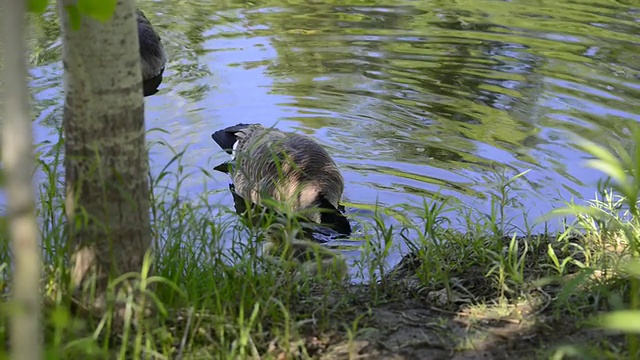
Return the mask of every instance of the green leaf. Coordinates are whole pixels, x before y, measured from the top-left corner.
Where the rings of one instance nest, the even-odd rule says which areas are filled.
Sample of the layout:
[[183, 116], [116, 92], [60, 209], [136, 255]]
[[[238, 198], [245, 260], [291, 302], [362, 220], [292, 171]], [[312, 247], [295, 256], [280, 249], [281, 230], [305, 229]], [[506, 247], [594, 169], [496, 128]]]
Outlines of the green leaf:
[[618, 159], [609, 151], [603, 146], [599, 145], [594, 142], [582, 139], [578, 141], [581, 147], [591, 154], [595, 157], [605, 162], [610, 163], [619, 163]]
[[612, 216], [601, 209], [593, 207], [587, 206], [575, 205], [571, 204], [566, 206], [566, 207], [554, 209], [550, 211], [546, 214], [539, 217], [536, 221], [546, 221], [558, 217], [566, 216], [571, 215], [587, 215], [595, 219], [608, 220]]
[[39, 13], [37, 14], [43, 13], [46, 9], [48, 4], [48, 0], [28, 0], [27, 3], [27, 8], [28, 12]]
[[636, 183], [636, 187], [640, 187], [640, 130], [637, 126], [634, 131], [635, 149], [635, 166], [634, 171], [635, 171], [634, 175]]
[[625, 173], [621, 163], [617, 161], [612, 162], [601, 160], [588, 160], [587, 165], [592, 168], [599, 170], [614, 179], [620, 184], [627, 184], [627, 176]]
[[112, 16], [116, 8], [117, 4], [117, 0], [78, 0], [77, 5], [80, 13], [91, 17], [99, 21], [105, 22], [109, 20]]
[[78, 30], [80, 27], [81, 23], [81, 19], [80, 14], [76, 5], [69, 5], [65, 7], [65, 9], [69, 16], [71, 27], [74, 30]]
[[640, 310], [621, 310], [619, 311], [615, 311], [604, 315], [599, 318], [599, 325], [606, 329], [622, 331], [622, 332], [640, 334]]
[[505, 186], [509, 185], [514, 182], [519, 178], [522, 177], [531, 171], [531, 169], [528, 169], [516, 175], [508, 180], [505, 184]]
[[622, 265], [623, 272], [624, 271], [628, 274], [635, 277], [640, 277], [640, 261], [636, 259], [632, 259], [627, 261]]
[[555, 265], [557, 269], [560, 269], [560, 265], [559, 261], [551, 244], [548, 244], [548, 249], [547, 253]]
[[577, 290], [579, 286], [584, 284], [588, 281], [590, 276], [596, 271], [591, 268], [586, 268], [579, 272], [576, 276], [565, 283], [557, 297], [557, 301], [561, 303], [568, 301], [570, 296]]

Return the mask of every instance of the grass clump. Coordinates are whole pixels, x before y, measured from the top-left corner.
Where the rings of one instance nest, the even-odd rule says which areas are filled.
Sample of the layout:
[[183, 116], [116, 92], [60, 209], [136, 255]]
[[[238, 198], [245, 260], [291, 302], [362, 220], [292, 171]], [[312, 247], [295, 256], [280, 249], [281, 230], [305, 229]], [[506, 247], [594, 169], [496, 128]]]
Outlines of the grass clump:
[[[514, 201], [509, 190], [527, 174], [510, 178], [500, 175], [491, 193], [493, 207], [489, 214], [481, 214], [445, 199], [425, 200], [420, 208], [405, 206], [400, 211], [374, 206], [370, 217], [360, 217], [355, 240], [362, 240], [354, 256], [352, 247], [340, 255], [328, 250], [328, 244], [288, 248], [266, 247], [272, 257], [264, 256], [265, 237], [283, 234], [291, 236], [279, 244], [287, 245], [305, 231], [293, 216], [278, 217], [262, 212], [248, 219], [209, 200], [219, 195], [205, 187], [198, 198], [185, 194], [184, 185], [188, 179], [210, 177], [205, 169], [188, 170], [181, 162], [184, 151], [177, 152], [158, 174], [149, 175], [153, 191], [151, 212], [155, 245], [140, 273], [123, 275], [139, 278], [138, 285], [157, 310], [153, 315], [134, 311], [145, 306], [127, 298], [125, 325], [117, 331], [111, 330], [112, 312], [97, 320], [71, 313], [68, 297], [69, 267], [66, 251], [59, 143], [41, 147], [42, 157], [53, 160], [40, 163], [44, 177], [40, 187], [39, 209], [43, 238], [47, 359], [95, 358], [138, 359], [262, 359], [386, 357], [403, 353], [408, 358], [449, 358], [453, 352], [476, 356], [540, 358], [634, 358], [638, 355], [637, 328], [639, 312], [638, 217], [637, 197], [640, 186], [637, 176], [640, 156], [634, 151], [609, 152], [591, 143], [584, 147], [597, 157], [590, 164], [604, 171], [613, 181], [599, 187], [597, 197], [585, 207], [570, 203], [550, 215], [567, 217], [560, 232], [535, 234], [529, 229], [517, 231], [504, 216], [506, 207]], [[11, 275], [9, 249], [2, 246], [1, 287]], [[317, 265], [328, 259], [337, 271], [301, 273], [301, 265]], [[6, 316], [12, 311], [6, 302], [0, 305], [0, 339], [8, 339]], [[409, 250], [396, 267], [389, 269], [387, 259], [401, 245]], [[347, 258], [347, 270], [338, 260]], [[358, 284], [357, 274], [368, 280]], [[453, 227], [455, 218], [464, 226]]]

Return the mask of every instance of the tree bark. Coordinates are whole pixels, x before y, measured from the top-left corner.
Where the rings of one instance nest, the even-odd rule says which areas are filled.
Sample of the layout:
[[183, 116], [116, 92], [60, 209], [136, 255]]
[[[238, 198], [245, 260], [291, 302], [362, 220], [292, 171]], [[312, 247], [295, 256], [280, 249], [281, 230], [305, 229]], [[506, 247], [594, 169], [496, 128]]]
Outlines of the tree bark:
[[36, 360], [42, 358], [40, 288], [41, 252], [38, 242], [39, 232], [36, 219], [34, 191], [32, 177], [34, 166], [34, 157], [32, 133], [32, 124], [29, 112], [27, 81], [26, 49], [24, 41], [26, 4], [25, 0], [11, 0], [3, 3], [2, 27], [3, 41], [3, 57], [4, 69], [3, 74], [5, 111], [2, 132], [2, 160], [6, 181], [8, 212], [14, 259], [14, 270], [12, 292], [13, 301], [16, 306], [11, 313], [12, 317], [10, 334], [12, 359]]
[[[82, 15], [80, 30], [73, 30], [67, 6], [75, 5], [76, 0], [58, 0], [63, 38], [63, 58], [66, 96], [63, 121], [65, 141], [66, 211], [69, 228], [69, 239], [73, 246], [71, 279], [76, 288], [76, 299], [92, 308], [104, 309], [106, 291], [109, 279], [124, 273], [141, 271], [144, 255], [151, 245], [149, 202], [149, 185], [147, 181], [148, 159], [145, 142], [144, 110], [139, 42], [137, 32], [135, 0], [118, 0], [115, 12], [110, 20], [104, 23]], [[88, 292], [94, 292], [94, 296], [89, 299]]]

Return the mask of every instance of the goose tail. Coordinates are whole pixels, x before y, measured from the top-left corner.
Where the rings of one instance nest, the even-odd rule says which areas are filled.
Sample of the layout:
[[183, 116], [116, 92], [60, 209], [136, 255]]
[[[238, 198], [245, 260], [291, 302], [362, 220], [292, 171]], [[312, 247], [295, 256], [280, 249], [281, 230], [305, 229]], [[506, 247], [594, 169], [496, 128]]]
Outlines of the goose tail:
[[348, 220], [340, 210], [335, 207], [322, 195], [320, 195], [319, 200], [319, 207], [321, 210], [321, 224], [329, 226], [336, 231], [347, 236], [351, 234], [351, 228], [350, 224]]
[[237, 145], [238, 138], [237, 133], [251, 125], [247, 124], [238, 124], [233, 126], [214, 132], [211, 136], [214, 141], [226, 152], [232, 156], [234, 150]]

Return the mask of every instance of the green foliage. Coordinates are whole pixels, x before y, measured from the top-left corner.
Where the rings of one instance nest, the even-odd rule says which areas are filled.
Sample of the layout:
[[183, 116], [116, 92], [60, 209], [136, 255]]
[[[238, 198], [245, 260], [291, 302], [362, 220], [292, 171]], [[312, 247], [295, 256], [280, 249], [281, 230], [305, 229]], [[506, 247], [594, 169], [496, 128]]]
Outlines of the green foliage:
[[[344, 336], [351, 344], [370, 330], [370, 319], [376, 306], [413, 296], [431, 306], [453, 310], [466, 303], [465, 312], [479, 312], [481, 319], [492, 311], [506, 316], [515, 313], [514, 306], [524, 298], [535, 303], [537, 294], [549, 294], [539, 312], [549, 308], [561, 323], [567, 323], [566, 313], [576, 322], [602, 308], [592, 300], [608, 295], [611, 304], [628, 292], [626, 283], [640, 274], [640, 266], [629, 250], [610, 255], [606, 250], [614, 238], [621, 244], [630, 241], [625, 231], [612, 231], [630, 226], [630, 234], [636, 234], [635, 223], [619, 213], [621, 200], [608, 193], [595, 200], [580, 213], [575, 224], [559, 235], [507, 234], [511, 227], [509, 219], [503, 219], [504, 207], [512, 202], [510, 188], [524, 177], [499, 178], [494, 183], [491, 214], [480, 214], [451, 200], [424, 200], [421, 207], [402, 206], [402, 217], [398, 210], [373, 206], [371, 219], [362, 219], [362, 231], [355, 234], [359, 251], [350, 260], [369, 282], [361, 287], [326, 277], [299, 277], [291, 264], [269, 262], [262, 256], [263, 229], [274, 221], [273, 214], [259, 212], [257, 221], [242, 217], [208, 200], [213, 193], [206, 188], [210, 173], [205, 169], [189, 170], [181, 161], [188, 149], [170, 150], [175, 154], [157, 174], [150, 174], [153, 232], [157, 245], [154, 253], [148, 253], [140, 273], [125, 274], [113, 281], [111, 286], [126, 279], [135, 280], [137, 293], [146, 294], [140, 300], [131, 296], [120, 299], [126, 304], [123, 328], [113, 337], [113, 310], [96, 320], [70, 315], [66, 291], [69, 279], [69, 261], [62, 250], [65, 246], [63, 189], [60, 184], [61, 166], [61, 143], [38, 147], [39, 158], [53, 158], [39, 163], [46, 180], [40, 184], [39, 216], [43, 219], [43, 248], [47, 265], [43, 280], [47, 307], [47, 356], [52, 359], [95, 358], [141, 358], [144, 354], [155, 353], [167, 358], [197, 356], [208, 358], [269, 358], [269, 349], [274, 347], [287, 354], [295, 354], [307, 333], [318, 334], [344, 328]], [[637, 334], [637, 327], [621, 320], [638, 317], [634, 308], [596, 318], [596, 325]], [[389, 270], [387, 260], [399, 244], [404, 240], [411, 253], [400, 267]], [[184, 182], [193, 178], [203, 179], [203, 196], [185, 201]], [[0, 268], [3, 279], [11, 276], [7, 249], [2, 249], [4, 261]], [[560, 358], [568, 354], [584, 354], [584, 350], [563, 347], [552, 353]], [[146, 304], [151, 302], [158, 311], [154, 317], [135, 312]], [[287, 229], [297, 227], [293, 216], [282, 207]], [[597, 275], [610, 268], [615, 270], [611, 278], [593, 280]], [[462, 230], [453, 229], [454, 218], [464, 225]], [[425, 289], [427, 294], [444, 294], [443, 298], [424, 297]], [[5, 328], [0, 325], [0, 338], [7, 336]], [[7, 313], [8, 308], [0, 306], [0, 314]], [[627, 352], [634, 353], [631, 341]], [[150, 146], [169, 146], [160, 142]], [[576, 232], [580, 223], [584, 232]]]
[[78, 10], [81, 14], [89, 16], [99, 21], [105, 22], [109, 20], [112, 16], [116, 8], [117, 4], [117, 0], [78, 0], [77, 5]]
[[77, 6], [78, 5], [73, 5], [75, 6], [67, 6], [65, 7], [65, 11], [67, 11], [69, 16], [72, 29], [77, 31], [80, 27], [81, 23], [81, 15]]
[[[600, 187], [603, 200], [593, 200], [590, 207], [571, 204], [564, 208], [555, 210], [551, 213], [556, 216], [575, 215], [577, 225], [589, 233], [596, 234], [597, 246], [601, 247], [596, 259], [617, 277], [622, 277], [629, 286], [628, 293], [628, 309], [614, 311], [597, 318], [595, 322], [605, 329], [622, 331], [629, 334], [627, 338], [629, 356], [634, 358], [640, 351], [637, 334], [640, 333], [640, 267], [640, 209], [637, 204], [640, 191], [640, 130], [637, 126], [633, 128], [632, 143], [611, 143], [606, 147], [584, 139], [576, 140], [585, 151], [594, 157], [586, 162], [591, 167], [601, 171], [609, 178]], [[570, 290], [586, 283], [588, 278], [584, 276], [576, 279], [571, 285]], [[584, 268], [592, 275], [596, 270], [593, 263], [590, 268]], [[618, 252], [616, 257], [605, 256], [609, 252]], [[604, 185], [611, 186], [612, 192], [604, 189]], [[632, 147], [628, 150], [625, 146]]]
[[46, 9], [48, 4], [48, 0], [28, 0], [27, 3], [27, 11], [39, 14], [43, 13]]
[[[77, 30], [80, 28], [81, 20], [81, 16], [85, 15], [102, 22], [106, 22], [112, 17], [117, 5], [117, 0], [78, 0], [77, 4], [65, 6], [65, 11], [67, 11], [70, 18], [72, 29]], [[48, 0], [28, 0], [27, 6], [27, 10], [32, 13], [41, 14], [47, 9], [48, 4]]]
[[[640, 311], [636, 310], [618, 310], [601, 316], [598, 320], [599, 323], [603, 328], [611, 330], [621, 331], [635, 335], [640, 335]], [[633, 348], [631, 348], [629, 353], [633, 354]]]

